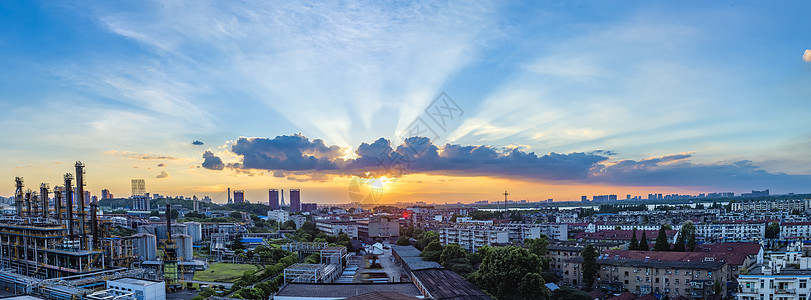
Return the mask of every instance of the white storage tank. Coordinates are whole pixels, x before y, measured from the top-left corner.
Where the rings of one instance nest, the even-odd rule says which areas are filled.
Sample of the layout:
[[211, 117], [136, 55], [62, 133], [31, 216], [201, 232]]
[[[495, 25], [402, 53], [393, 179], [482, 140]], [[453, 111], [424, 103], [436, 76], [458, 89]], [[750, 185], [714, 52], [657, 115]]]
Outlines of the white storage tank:
[[202, 241], [202, 227], [200, 223], [198, 222], [187, 222], [185, 223], [187, 232], [185, 233], [192, 237], [192, 242], [196, 244]]
[[157, 260], [157, 243], [156, 236], [148, 233], [139, 233], [134, 236], [134, 245], [136, 254], [139, 255], [141, 261], [148, 260]]
[[175, 242], [177, 246], [177, 250], [178, 260], [189, 261], [193, 259], [193, 247], [192, 236], [185, 234], [173, 234], [172, 237]]

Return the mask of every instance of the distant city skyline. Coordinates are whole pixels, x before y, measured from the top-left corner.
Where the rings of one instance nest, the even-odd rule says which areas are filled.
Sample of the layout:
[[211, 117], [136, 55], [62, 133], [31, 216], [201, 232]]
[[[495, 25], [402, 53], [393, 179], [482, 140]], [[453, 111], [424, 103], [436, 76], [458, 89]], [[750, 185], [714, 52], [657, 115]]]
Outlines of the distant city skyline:
[[[770, 189], [772, 194], [811, 192], [811, 62], [807, 15], [811, 2], [796, 1], [776, 3], [564, 2], [376, 3], [170, 3], [147, 1], [126, 4], [77, 1], [69, 3], [33, 2], [0, 3], [0, 60], [6, 71], [0, 77], [0, 126], [6, 129], [0, 144], [0, 195], [11, 196], [14, 177], [22, 176], [30, 188], [46, 182], [57, 186], [76, 160], [86, 163], [86, 190], [128, 197], [132, 178], [144, 178], [148, 190], [168, 195], [221, 196], [227, 188], [244, 191], [245, 200], [268, 202], [268, 189], [301, 189], [301, 203], [348, 203], [359, 197], [371, 202], [470, 202], [499, 199], [505, 188], [517, 199], [579, 201], [582, 195], [696, 194]], [[428, 139], [404, 140], [414, 134]]]

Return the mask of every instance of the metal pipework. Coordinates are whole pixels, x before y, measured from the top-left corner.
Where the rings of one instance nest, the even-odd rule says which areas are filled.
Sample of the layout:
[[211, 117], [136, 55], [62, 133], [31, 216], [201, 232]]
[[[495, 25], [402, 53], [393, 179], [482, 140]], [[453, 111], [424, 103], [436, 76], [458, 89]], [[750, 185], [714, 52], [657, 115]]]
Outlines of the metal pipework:
[[23, 185], [23, 178], [21, 177], [16, 177], [15, 180], [16, 189], [15, 192], [15, 198], [16, 212], [18, 216], [22, 217], [24, 215], [22, 214], [23, 208]]
[[72, 183], [73, 179], [73, 175], [71, 173], [67, 173], [64, 177], [65, 183], [64, 187], [64, 191], [67, 202], [67, 209], [68, 231], [70, 237], [74, 237], [73, 222], [73, 187]]
[[84, 164], [79, 161], [77, 161], [75, 165], [76, 173], [76, 196], [78, 204], [79, 223], [79, 227], [82, 248], [86, 248], [86, 242], [85, 244], [86, 236], [85, 220], [86, 218], [84, 192]]
[[42, 217], [47, 219], [49, 216], [49, 184], [47, 183], [42, 183], [40, 187], [40, 195], [42, 202]]
[[58, 187], [54, 187], [54, 196], [55, 200], [54, 207], [54, 212], [56, 216], [56, 218], [61, 224], [62, 216], [62, 188]]

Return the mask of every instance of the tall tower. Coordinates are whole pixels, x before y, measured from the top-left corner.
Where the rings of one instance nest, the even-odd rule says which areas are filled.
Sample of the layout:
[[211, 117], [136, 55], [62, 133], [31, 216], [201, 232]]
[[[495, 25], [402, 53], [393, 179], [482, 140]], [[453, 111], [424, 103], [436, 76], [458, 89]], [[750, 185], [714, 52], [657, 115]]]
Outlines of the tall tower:
[[284, 191], [282, 188], [280, 192], [281, 196], [281, 199], [280, 208], [286, 206], [286, 204], [284, 200]]
[[22, 216], [23, 206], [23, 186], [24, 186], [22, 177], [16, 177], [15, 180], [16, 189], [15, 192], [15, 201], [16, 211], [17, 215], [21, 217]]
[[244, 191], [242, 190], [235, 190], [234, 192], [233, 203], [244, 203]]
[[227, 190], [227, 204], [231, 204], [232, 202], [231, 193], [230, 186]]
[[145, 180], [143, 179], [132, 179], [131, 182], [132, 195], [135, 196], [145, 195], [146, 191], [145, 184]]
[[48, 218], [49, 216], [49, 185], [46, 183], [42, 183], [40, 187], [40, 195], [42, 202], [42, 217], [44, 218]]
[[269, 189], [269, 205], [272, 210], [279, 210], [280, 208], [279, 195], [279, 191], [276, 189]]
[[85, 203], [84, 196], [85, 198], [84, 187], [84, 164], [78, 160], [75, 165], [76, 173], [76, 194], [78, 206], [79, 221], [79, 225], [81, 244], [82, 249], [87, 250], [87, 245], [86, 240], [87, 238], [85, 224], [86, 220]]
[[301, 210], [300, 195], [300, 190], [298, 189], [290, 189], [290, 211], [293, 212], [300, 212]]
[[73, 223], [73, 206], [74, 192], [72, 183], [73, 179], [73, 175], [69, 173], [64, 175], [64, 192], [66, 199], [67, 219], [69, 236], [72, 238], [74, 237]]
[[506, 212], [508, 211], [508, 207], [507, 206], [508, 200], [507, 196], [510, 194], [505, 190], [503, 194], [501, 195], [504, 195], [504, 211]]
[[54, 212], [57, 220], [61, 223], [62, 217], [62, 188], [58, 186], [54, 188]]

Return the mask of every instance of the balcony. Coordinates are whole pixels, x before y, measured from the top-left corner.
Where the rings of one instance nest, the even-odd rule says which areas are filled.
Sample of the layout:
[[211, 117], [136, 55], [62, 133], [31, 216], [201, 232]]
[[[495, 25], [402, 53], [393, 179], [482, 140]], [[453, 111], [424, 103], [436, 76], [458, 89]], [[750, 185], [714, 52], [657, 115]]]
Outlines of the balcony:
[[775, 294], [795, 294], [795, 289], [791, 288], [787, 288], [789, 289], [777, 289], [775, 290]]

